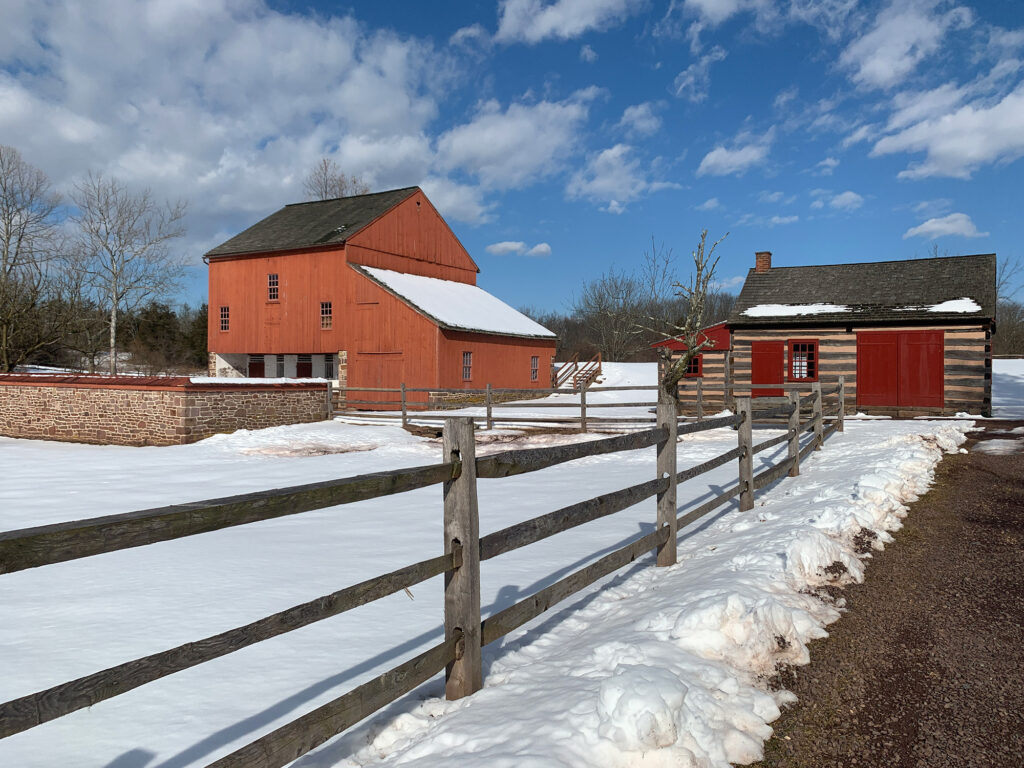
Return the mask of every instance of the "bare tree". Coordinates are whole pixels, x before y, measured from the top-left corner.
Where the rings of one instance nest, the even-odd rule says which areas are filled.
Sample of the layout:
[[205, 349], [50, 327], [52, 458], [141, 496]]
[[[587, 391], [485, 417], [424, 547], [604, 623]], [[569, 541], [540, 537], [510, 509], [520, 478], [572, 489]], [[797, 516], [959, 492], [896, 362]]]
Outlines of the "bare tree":
[[309, 200], [324, 200], [347, 196], [365, 194], [370, 191], [369, 187], [361, 178], [344, 174], [333, 159], [326, 157], [322, 157], [305, 178], [303, 182], [303, 188]]
[[1021, 286], [1017, 283], [1024, 274], [1024, 262], [1018, 257], [1011, 259], [1007, 257], [998, 258], [996, 285], [997, 303], [1014, 296]]
[[17, 149], [0, 144], [0, 371], [11, 371], [35, 353], [60, 341], [71, 315], [64, 297], [69, 284], [60, 226], [56, 216], [62, 198], [53, 191], [44, 172], [24, 161]]
[[118, 180], [91, 173], [76, 188], [72, 196], [79, 213], [73, 218], [79, 229], [78, 265], [82, 275], [95, 292], [97, 300], [108, 314], [110, 369], [111, 376], [117, 373], [117, 328], [119, 312], [132, 310], [148, 299], [165, 296], [177, 288], [184, 270], [183, 258], [171, 251], [169, 242], [185, 234], [184, 221], [186, 206], [184, 202], [157, 204], [148, 189], [134, 194]]
[[691, 360], [713, 344], [706, 336], [702, 337], [701, 332], [706, 325], [706, 311], [708, 307], [709, 287], [712, 283], [719, 258], [713, 254], [727, 234], [707, 247], [707, 230], [702, 230], [697, 249], [692, 253], [694, 268], [687, 284], [675, 283], [678, 295], [686, 301], [686, 314], [667, 337], [681, 338], [687, 348], [677, 360], [672, 361], [672, 350], [665, 347], [660, 348], [662, 363], [661, 385], [663, 392], [678, 402], [678, 384], [685, 374]]
[[605, 359], [618, 361], [627, 359], [644, 345], [645, 328], [640, 321], [648, 307], [643, 281], [636, 276], [611, 269], [596, 279], [585, 283], [580, 294], [574, 301], [573, 311], [587, 327], [592, 338]]

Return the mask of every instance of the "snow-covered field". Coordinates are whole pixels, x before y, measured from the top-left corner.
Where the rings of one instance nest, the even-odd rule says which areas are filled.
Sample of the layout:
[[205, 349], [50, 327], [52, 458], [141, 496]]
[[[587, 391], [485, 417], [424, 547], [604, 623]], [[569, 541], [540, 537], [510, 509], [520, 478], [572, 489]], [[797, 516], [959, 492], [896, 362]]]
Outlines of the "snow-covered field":
[[[471, 765], [525, 766], [725, 765], [755, 759], [786, 694], [769, 691], [765, 680], [779, 663], [806, 662], [806, 644], [840, 613], [813, 592], [841, 562], [847, 579], [861, 579], [864, 565], [854, 554], [854, 537], [865, 527], [885, 542], [912, 500], [925, 489], [944, 450], [956, 450], [969, 421], [853, 421], [803, 464], [803, 474], [765, 489], [750, 513], [729, 505], [681, 533], [678, 566], [657, 570], [648, 557], [576, 596], [485, 651], [485, 690], [462, 702], [444, 703], [438, 679], [296, 763], [303, 766], [390, 764], [442, 765], [458, 758]], [[441, 489], [436, 487], [378, 500], [318, 511], [87, 559], [0, 576], [0, 700], [12, 699], [122, 662], [216, 633], [434, 554], [441, 549]], [[204, 765], [425, 649], [441, 639], [441, 579], [435, 579], [403, 593], [180, 673], [0, 742], [0, 765], [146, 768]], [[391, 427], [332, 422], [218, 436], [190, 446], [151, 448], [76, 445], [0, 438], [0, 531], [438, 461], [441, 445]], [[654, 527], [654, 500], [482, 564], [484, 615], [489, 615]], [[482, 533], [654, 476], [654, 449], [581, 460], [527, 475], [479, 482]], [[735, 431], [717, 430], [683, 438], [679, 468], [699, 463], [736, 445]], [[680, 486], [680, 502], [699, 503], [736, 482], [731, 464]], [[607, 384], [653, 383], [653, 369], [612, 366]], [[537, 436], [530, 445], [594, 436]], [[776, 461], [783, 447], [756, 455], [756, 463]], [[779, 433], [759, 429], [756, 442]]]

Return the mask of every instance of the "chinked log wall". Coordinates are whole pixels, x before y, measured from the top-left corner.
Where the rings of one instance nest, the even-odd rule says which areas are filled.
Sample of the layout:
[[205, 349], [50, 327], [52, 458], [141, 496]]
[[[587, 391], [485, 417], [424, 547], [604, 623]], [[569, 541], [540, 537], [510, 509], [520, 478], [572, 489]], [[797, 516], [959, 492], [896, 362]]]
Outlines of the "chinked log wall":
[[[944, 414], [952, 415], [958, 412], [982, 413], [991, 407], [991, 368], [987, 361], [990, 350], [990, 333], [979, 326], [947, 327], [936, 326], [910, 327], [894, 327], [862, 328], [863, 332], [917, 330], [944, 330]], [[735, 396], [749, 395], [749, 386], [745, 387], [740, 383], [751, 381], [751, 342], [764, 340], [785, 341], [789, 339], [817, 339], [820, 361], [819, 382], [825, 387], [834, 387], [840, 375], [845, 378], [848, 408], [851, 412], [857, 408], [857, 363], [857, 331], [849, 332], [832, 327], [779, 330], [761, 330], [737, 329], [733, 336], [732, 370]], [[888, 409], [873, 407], [864, 410], [882, 412]]]
[[322, 420], [330, 417], [330, 386], [324, 382], [249, 385], [192, 383], [188, 377], [121, 377], [0, 375], [0, 434], [9, 437], [134, 446], [153, 445], [157, 446], [190, 443], [218, 433]]

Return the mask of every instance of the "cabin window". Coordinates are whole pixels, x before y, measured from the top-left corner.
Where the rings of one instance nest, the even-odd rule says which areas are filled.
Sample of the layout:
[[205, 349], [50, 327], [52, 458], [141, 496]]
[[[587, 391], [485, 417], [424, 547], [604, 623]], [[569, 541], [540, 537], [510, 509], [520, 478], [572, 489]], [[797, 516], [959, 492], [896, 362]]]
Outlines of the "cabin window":
[[229, 326], [230, 314], [228, 306], [220, 306], [220, 331], [229, 331]]
[[530, 379], [532, 381], [538, 381], [539, 377], [539, 356], [531, 356]]
[[320, 325], [321, 329], [331, 329], [333, 320], [332, 315], [332, 302], [320, 302]]
[[276, 378], [285, 378], [285, 356], [282, 354], [278, 354], [276, 357]]
[[818, 377], [818, 342], [814, 340], [790, 340], [789, 345], [789, 379], [797, 381], [816, 381]]
[[464, 381], [468, 381], [472, 379], [472, 352], [468, 351], [464, 351], [462, 354], [462, 377]]
[[279, 298], [279, 288], [278, 273], [269, 273], [267, 279], [268, 301], [277, 301]]
[[334, 379], [335, 375], [334, 354], [324, 354], [324, 377], [328, 379]]
[[702, 365], [703, 355], [698, 354], [688, 361], [684, 375], [685, 378], [702, 378]]

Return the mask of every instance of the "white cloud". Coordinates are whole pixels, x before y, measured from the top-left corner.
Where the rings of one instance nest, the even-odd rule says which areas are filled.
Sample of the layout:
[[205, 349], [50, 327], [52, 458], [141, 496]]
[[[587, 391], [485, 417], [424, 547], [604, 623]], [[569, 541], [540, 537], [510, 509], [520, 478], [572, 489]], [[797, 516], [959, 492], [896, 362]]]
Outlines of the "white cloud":
[[704, 211], [708, 211], [716, 209], [720, 207], [720, 203], [717, 197], [712, 197], [705, 201], [700, 205], [696, 206], [696, 210]]
[[734, 276], [726, 278], [713, 280], [713, 287], [718, 290], [728, 290], [733, 288], [740, 287], [745, 283], [745, 276]]
[[943, 39], [948, 31], [969, 26], [974, 22], [970, 9], [958, 7], [944, 13], [936, 12], [937, 0], [895, 0], [879, 13], [874, 26], [866, 33], [851, 43], [840, 55], [839, 62], [841, 66], [851, 71], [851, 79], [860, 87], [888, 89], [901, 83], [914, 71], [919, 63], [940, 49]]
[[484, 201], [484, 194], [480, 187], [462, 184], [441, 176], [428, 176], [419, 184], [431, 201], [445, 218], [476, 224], [490, 220], [492, 206]]
[[495, 255], [523, 255], [537, 257], [545, 257], [551, 255], [551, 247], [547, 242], [542, 242], [530, 247], [524, 241], [503, 241], [491, 244], [485, 247], [486, 252]]
[[863, 205], [864, 199], [862, 196], [852, 191], [847, 190], [834, 196], [829, 202], [829, 206], [838, 210], [855, 210]]
[[847, 148], [861, 142], [869, 140], [878, 133], [878, 126], [871, 124], [865, 124], [858, 127], [843, 139], [842, 144], [843, 148]]
[[459, 29], [449, 37], [449, 44], [455, 46], [487, 45], [490, 41], [490, 37], [487, 31], [481, 24], [477, 23]]
[[501, 42], [523, 42], [533, 44], [551, 38], [566, 40], [578, 37], [588, 31], [595, 29], [605, 29], [623, 20], [642, 4], [637, 0], [556, 0], [550, 4], [539, 0], [502, 0], [499, 7], [499, 24], [495, 39]]
[[923, 218], [934, 218], [944, 215], [952, 206], [952, 200], [945, 198], [939, 198], [932, 200], [925, 200], [914, 205], [912, 210], [919, 216]]
[[633, 136], [644, 137], [652, 135], [658, 132], [662, 125], [662, 118], [655, 113], [655, 105], [649, 102], [627, 107], [616, 127], [620, 128], [628, 134]]
[[903, 240], [913, 237], [936, 238], [949, 235], [958, 235], [966, 237], [987, 237], [989, 232], [979, 232], [970, 217], [963, 213], [953, 213], [940, 218], [932, 218], [917, 226], [909, 229], [903, 234]]
[[876, 156], [905, 152], [926, 152], [925, 160], [910, 166], [898, 175], [902, 178], [921, 178], [935, 176], [943, 176], [967, 179], [980, 166], [998, 162], [1010, 162], [1024, 155], [1024, 83], [1020, 83], [1015, 90], [993, 103], [980, 99], [950, 112], [931, 115], [877, 141], [870, 154]]
[[697, 176], [710, 175], [716, 176], [734, 174], [741, 175], [751, 168], [764, 162], [770, 151], [775, 131], [773, 127], [760, 137], [743, 134], [737, 137], [731, 149], [720, 145], [708, 153], [702, 160], [696, 172]]
[[559, 102], [542, 101], [535, 104], [513, 103], [503, 110], [496, 100], [484, 102], [470, 122], [453, 128], [441, 135], [437, 141], [437, 150], [441, 166], [447, 169], [459, 169], [476, 176], [488, 187], [498, 189], [521, 187], [555, 171], [575, 146], [580, 127], [588, 116], [588, 103], [594, 92], [580, 92], [569, 99]]
[[776, 203], [782, 200], [784, 196], [784, 192], [778, 191], [770, 192], [766, 190], [763, 190], [759, 193], [758, 198], [759, 202], [766, 203]]
[[783, 216], [776, 216], [771, 217], [769, 220], [769, 224], [773, 226], [791, 224], [799, 221], [799, 216], [795, 215]]
[[829, 156], [824, 159], [815, 165], [815, 168], [818, 175], [825, 176], [832, 176], [834, 169], [841, 163], [837, 158]]
[[592, 63], [598, 60], [598, 53], [588, 44], [586, 44], [581, 47], [579, 55], [581, 60], [588, 63]]
[[627, 203], [652, 192], [667, 188], [677, 188], [677, 184], [660, 181], [650, 181], [648, 172], [633, 155], [633, 147], [620, 143], [593, 155], [589, 158], [585, 167], [574, 173], [566, 187], [566, 192], [570, 198], [583, 198], [607, 203], [606, 211], [613, 213], [622, 213]]
[[796, 99], [798, 95], [798, 88], [794, 85], [779, 92], [776, 96], [773, 102], [774, 108], [778, 110], [783, 109]]
[[754, 26], [760, 33], [773, 33], [786, 23], [801, 22], [817, 27], [834, 39], [841, 34], [847, 18], [856, 5], [857, 0], [791, 0], [779, 2], [775, 0], [685, 0], [680, 4], [673, 1], [667, 14], [660, 23], [662, 27], [668, 29], [679, 25], [679, 21], [673, 22], [672, 17], [683, 11], [692, 16], [697, 16], [701, 24], [714, 27], [739, 14], [748, 13], [754, 15]]
[[489, 253], [495, 255], [521, 254], [525, 252], [527, 248], [526, 242], [521, 241], [504, 241], [495, 243], [486, 246], [485, 250]]
[[710, 64], [726, 59], [727, 52], [719, 46], [715, 47], [677, 75], [673, 84], [674, 94], [679, 97], [684, 97], [694, 103], [700, 103], [706, 99], [710, 86]]

